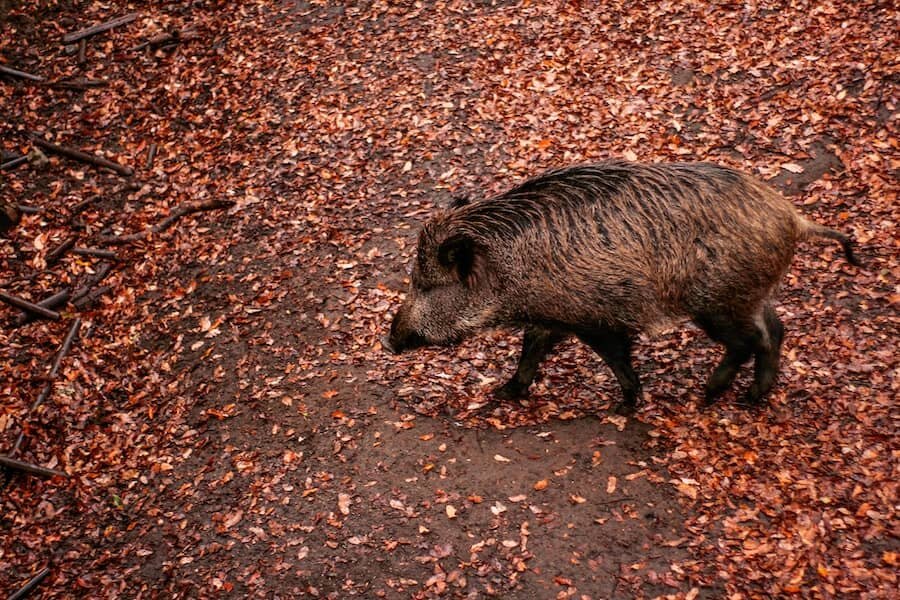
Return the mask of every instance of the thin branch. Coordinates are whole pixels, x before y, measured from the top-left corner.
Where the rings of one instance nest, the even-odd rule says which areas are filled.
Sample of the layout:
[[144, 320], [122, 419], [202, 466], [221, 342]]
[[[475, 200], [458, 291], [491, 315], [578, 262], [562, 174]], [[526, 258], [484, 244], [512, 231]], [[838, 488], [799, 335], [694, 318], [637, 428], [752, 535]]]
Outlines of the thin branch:
[[43, 77], [22, 71], [13, 68], [0, 65], [0, 74], [3, 74], [27, 80], [39, 82], [44, 80]]
[[235, 202], [228, 200], [214, 200], [192, 202], [179, 205], [173, 210], [169, 216], [163, 219], [155, 225], [133, 234], [118, 236], [102, 236], [99, 241], [106, 244], [114, 245], [130, 243], [141, 240], [153, 234], [162, 232], [169, 228], [182, 217], [196, 212], [226, 208], [233, 206]]
[[[78, 333], [81, 326], [81, 318], [76, 318], [71, 327], [53, 362], [48, 378], [48, 380], [38, 397], [32, 405], [28, 414], [34, 413], [43, 403], [49, 395], [53, 386], [53, 381], [57, 375], [62, 360], [69, 351]], [[17, 455], [23, 442], [25, 433], [23, 429], [18, 435], [13, 447], [7, 456], [10, 457]]]
[[83, 162], [110, 169], [124, 176], [131, 176], [134, 170], [129, 167], [124, 166], [104, 158], [93, 155], [70, 147], [53, 144], [35, 136], [33, 140], [35, 144], [50, 153], [52, 153]]
[[92, 304], [103, 295], [109, 292], [112, 288], [109, 286], [102, 286], [93, 290], [72, 303], [79, 310], [83, 310]]
[[70, 44], [79, 40], [99, 34], [114, 28], [134, 21], [141, 14], [136, 12], [124, 15], [99, 24], [76, 31], [65, 35], [63, 39], [63, 44]]
[[78, 235], [69, 236], [69, 237], [48, 253], [46, 257], [46, 264], [49, 266], [54, 264], [64, 256], [67, 252], [73, 248], [77, 240]]
[[175, 44], [198, 37], [198, 33], [193, 29], [186, 29], [181, 31], [177, 30], [162, 33], [152, 36], [142, 43], [130, 49], [133, 51], [138, 51], [149, 47], [153, 48], [169, 44]]
[[[103, 195], [99, 194], [95, 194], [83, 200], [71, 208], [71, 215], [74, 216], [78, 214], [91, 204], [103, 198]], [[129, 181], [114, 191], [111, 195], [116, 195], [125, 192], [130, 192], [140, 190], [140, 184], [134, 181]]]
[[158, 148], [157, 144], [153, 143], [149, 146], [148, 154], [145, 166], [146, 169], [149, 170], [152, 168], [156, 154], [157, 154]]
[[105, 87], [108, 85], [108, 81], [95, 79], [79, 78], [80, 79], [62, 80], [45, 83], [46, 87], [61, 89], [84, 90], [92, 88]]
[[29, 596], [30, 594], [50, 572], [50, 568], [44, 568], [21, 588], [8, 597], [8, 600], [23, 600]]
[[[70, 290], [67, 287], [59, 292], [37, 303], [38, 306], [49, 309], [54, 309], [66, 303], [70, 296]], [[32, 315], [26, 312], [23, 312], [15, 319], [14, 326], [18, 327], [34, 319]]]
[[92, 248], [81, 248], [80, 247], [72, 249], [72, 253], [77, 255], [112, 260], [114, 261], [118, 259], [115, 252], [108, 250]]
[[13, 295], [0, 291], [0, 300], [12, 306], [16, 307], [34, 315], [54, 320], [60, 320], [60, 315], [58, 312], [48, 309]]
[[8, 456], [0, 454], [0, 466], [8, 468], [22, 471], [45, 477], [54, 477], [56, 476], [69, 477], [69, 474], [65, 472], [18, 460]]
[[112, 263], [105, 262], [100, 264], [95, 273], [73, 292], [72, 297], [73, 304], [90, 293], [91, 289], [95, 287], [98, 284], [108, 275], [112, 268]]
[[13, 169], [29, 160], [28, 154], [11, 159], [6, 162], [0, 164], [0, 170], [9, 170]]

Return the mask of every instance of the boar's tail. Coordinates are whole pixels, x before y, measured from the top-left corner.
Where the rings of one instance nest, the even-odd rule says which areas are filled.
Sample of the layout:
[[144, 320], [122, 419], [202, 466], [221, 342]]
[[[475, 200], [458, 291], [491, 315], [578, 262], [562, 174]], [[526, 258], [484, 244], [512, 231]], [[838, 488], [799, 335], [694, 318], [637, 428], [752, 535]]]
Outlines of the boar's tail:
[[854, 241], [850, 236], [834, 229], [819, 224], [800, 217], [801, 236], [805, 239], [812, 237], [822, 237], [836, 240], [841, 243], [846, 258], [850, 264], [857, 266], [863, 265], [854, 252]]

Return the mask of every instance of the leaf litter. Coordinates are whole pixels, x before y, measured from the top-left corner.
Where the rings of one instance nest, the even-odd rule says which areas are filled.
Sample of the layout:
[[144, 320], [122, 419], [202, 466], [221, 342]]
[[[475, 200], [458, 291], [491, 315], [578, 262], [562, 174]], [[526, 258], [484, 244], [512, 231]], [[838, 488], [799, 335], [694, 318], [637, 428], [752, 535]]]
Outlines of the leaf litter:
[[[129, 5], [118, 1], [80, 6], [54, 2], [8, 12], [0, 62], [51, 80], [104, 80], [105, 85], [76, 90], [2, 77], [0, 147], [6, 155], [27, 155], [33, 133], [134, 168], [131, 179], [59, 156], [2, 173], [0, 199], [38, 207], [0, 242], [2, 289], [35, 302], [99, 273], [101, 260], [69, 252], [50, 265], [47, 255], [74, 233], [85, 246], [134, 235], [103, 282], [110, 289], [85, 308], [64, 307], [62, 322], [34, 321], [13, 329], [16, 312], [4, 307], [0, 332], [0, 452], [26, 428], [25, 459], [70, 474], [68, 480], [12, 476], [3, 491], [0, 588], [11, 593], [47, 566], [39, 596], [144, 597], [547, 597], [891, 597], [898, 585], [896, 400], [898, 319], [897, 84], [888, 5], [877, 2], [770, 8], [764, 4], [722, 7], [713, 14], [697, 4], [674, 2], [638, 8], [624, 3], [443, 3], [420, 5], [243, 2], [146, 6], [135, 20], [86, 40], [83, 61], [66, 50], [61, 35], [129, 13]], [[600, 361], [572, 343], [550, 360], [526, 403], [495, 402], [489, 394], [516, 360], [517, 336], [490, 332], [457, 348], [388, 358], [378, 342], [400, 300], [418, 225], [455, 194], [483, 197], [546, 168], [611, 156], [645, 160], [713, 160], [770, 178], [815, 220], [855, 233], [868, 267], [851, 270], [828, 244], [802, 246], [781, 292], [780, 314], [789, 331], [778, 385], [767, 409], [748, 413], [729, 395], [712, 409], [700, 410], [698, 392], [718, 351], [690, 328], [640, 342], [637, 354], [647, 390], [641, 411], [628, 421], [606, 414], [619, 392]], [[27, 420], [23, 418], [76, 311], [88, 330], [64, 361], [50, 401]], [[152, 229], [190, 203], [221, 203], [216, 212], [189, 212], [170, 227]]]

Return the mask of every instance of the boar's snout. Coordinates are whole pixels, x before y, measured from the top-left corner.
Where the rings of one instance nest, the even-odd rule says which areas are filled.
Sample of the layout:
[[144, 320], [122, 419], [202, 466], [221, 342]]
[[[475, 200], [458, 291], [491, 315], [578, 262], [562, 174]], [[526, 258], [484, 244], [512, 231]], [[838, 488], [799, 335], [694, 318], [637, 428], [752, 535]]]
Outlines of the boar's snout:
[[405, 351], [420, 347], [425, 345], [429, 342], [420, 335], [408, 327], [405, 322], [405, 313], [402, 308], [392, 321], [389, 335], [382, 342], [384, 348], [393, 354], [399, 354]]

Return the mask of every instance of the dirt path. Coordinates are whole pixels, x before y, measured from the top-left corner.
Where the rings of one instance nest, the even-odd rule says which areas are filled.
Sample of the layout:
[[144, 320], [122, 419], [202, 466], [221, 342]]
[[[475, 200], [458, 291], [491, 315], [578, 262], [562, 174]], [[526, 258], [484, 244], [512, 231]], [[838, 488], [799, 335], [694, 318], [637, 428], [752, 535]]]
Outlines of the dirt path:
[[[76, 477], [64, 484], [19, 479], [4, 504], [0, 589], [12, 589], [48, 563], [55, 572], [41, 588], [45, 597], [420, 598], [747, 598], [802, 593], [803, 597], [888, 597], [896, 580], [896, 457], [892, 414], [896, 414], [896, 258], [888, 252], [898, 215], [884, 171], [896, 98], [880, 61], [860, 75], [845, 69], [842, 55], [794, 66], [805, 89], [760, 97], [760, 80], [777, 92], [783, 61], [812, 52], [808, 37], [791, 38], [782, 56], [747, 43], [750, 27], [784, 33], [803, 14], [722, 13], [742, 50], [729, 56], [690, 5], [657, 16], [624, 10], [480, 3], [397, 6], [245, 3], [223, 10], [168, 6], [145, 18], [199, 28], [199, 40], [134, 59], [106, 96], [84, 97], [85, 108], [102, 102], [124, 155], [143, 156], [148, 138], [161, 146], [156, 170], [138, 175], [142, 191], [105, 197], [87, 220], [122, 214], [124, 232], [183, 198], [224, 197], [237, 201], [230, 211], [198, 216], [173, 233], [130, 249], [112, 281], [118, 293], [87, 316], [96, 324], [49, 415], [34, 428], [33, 460], [57, 460]], [[692, 329], [641, 341], [638, 352], [646, 393], [640, 414], [627, 420], [609, 415], [619, 390], [601, 361], [573, 343], [548, 362], [527, 403], [495, 403], [489, 392], [512, 368], [518, 346], [515, 333], [491, 332], [454, 349], [391, 358], [379, 342], [404, 287], [404, 271], [420, 223], [454, 194], [486, 195], [549, 166], [613, 156], [719, 160], [771, 177], [821, 222], [857, 232], [874, 267], [864, 273], [847, 268], [829, 245], [803, 247], [782, 295], [789, 336], [784, 372], [769, 409], [752, 414], [734, 405], [732, 393], [710, 411], [698, 409], [698, 392], [719, 351]], [[39, 202], [76, 203], [92, 185], [112, 189], [113, 183], [70, 173], [57, 195], [52, 174], [10, 180], [16, 190]], [[832, 41], [841, 52], [873, 57], [879, 13], [863, 8], [844, 18], [859, 37]], [[97, 123], [73, 114], [70, 102], [45, 96], [37, 113], [59, 131], [96, 132]], [[802, 99], [838, 82], [851, 92], [846, 107], [826, 97], [813, 118]], [[17, 349], [45, 344], [46, 323], [10, 336]], [[22, 255], [44, 256], [31, 242], [43, 225], [35, 218], [24, 222]], [[112, 50], [138, 42], [136, 31], [105, 46], [113, 70], [123, 61]], [[692, 23], [687, 39], [675, 39], [660, 22]], [[834, 15], [821, 14], [811, 26], [841, 32]], [[37, 117], [23, 108], [14, 132], [36, 127]], [[8, 360], [18, 375], [27, 371], [19, 352]], [[5, 249], [6, 264], [31, 265]]]
[[[193, 594], [213, 586], [232, 590], [238, 596], [269, 593], [401, 598], [426, 592], [476, 597], [492, 594], [513, 598], [555, 597], [559, 593], [621, 598], [691, 590], [692, 584], [671, 569], [673, 564], [689, 572], [694, 564], [684, 547], [689, 536], [658, 446], [639, 421], [606, 423], [589, 416], [547, 420], [517, 407], [532, 424], [508, 427], [486, 407], [465, 416], [419, 407], [399, 376], [394, 385], [382, 384], [380, 372], [393, 360], [371, 350], [360, 364], [333, 356], [347, 348], [341, 341], [346, 325], [297, 327], [296, 320], [329, 322], [353, 317], [339, 312], [315, 313], [324, 304], [347, 301], [346, 289], [311, 281], [290, 265], [296, 258], [270, 258], [241, 269], [240, 250], [219, 259], [214, 269], [188, 269], [165, 286], [180, 289], [195, 281], [206, 281], [175, 305], [216, 322], [227, 315], [214, 338], [184, 330], [183, 347], [205, 341], [193, 354], [210, 357], [195, 361], [188, 355], [172, 366], [175, 373], [187, 373], [178, 385], [183, 397], [192, 399], [168, 453], [184, 457], [160, 481], [140, 512], [159, 512], [160, 520], [139, 520], [123, 542], [145, 556], [136, 575], [141, 582], [164, 574], [165, 589]], [[277, 286], [288, 293], [248, 317], [246, 308], [223, 299], [248, 289], [219, 280], [229, 278], [252, 279], [288, 270], [293, 274]], [[419, 359], [412, 357], [393, 369], [410, 369]], [[425, 377], [441, 377], [439, 368]], [[485, 416], [497, 427], [485, 427]]]

